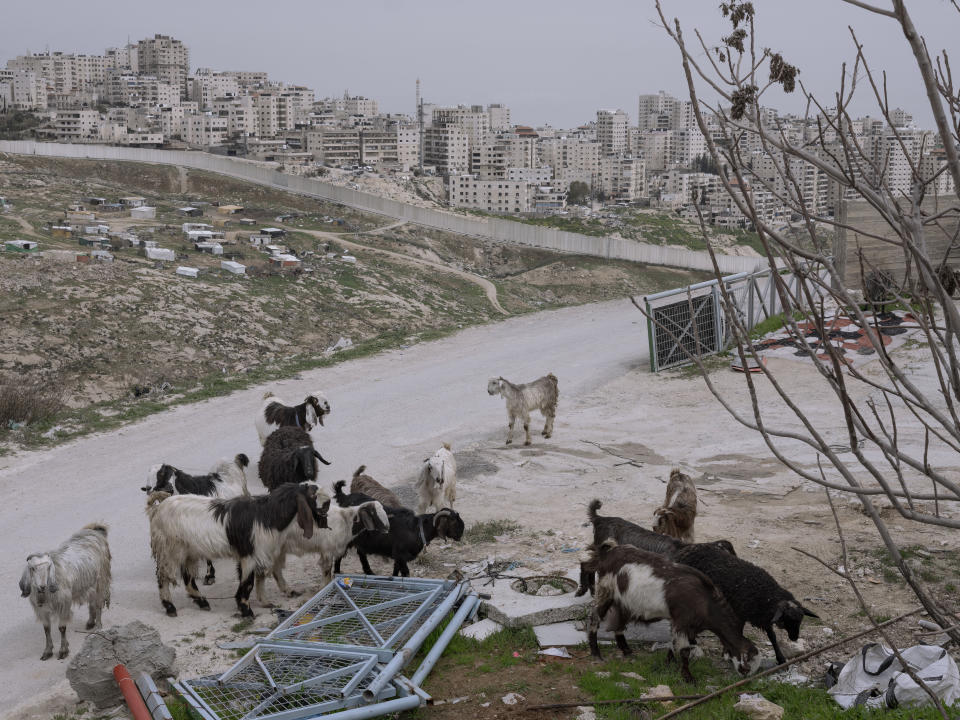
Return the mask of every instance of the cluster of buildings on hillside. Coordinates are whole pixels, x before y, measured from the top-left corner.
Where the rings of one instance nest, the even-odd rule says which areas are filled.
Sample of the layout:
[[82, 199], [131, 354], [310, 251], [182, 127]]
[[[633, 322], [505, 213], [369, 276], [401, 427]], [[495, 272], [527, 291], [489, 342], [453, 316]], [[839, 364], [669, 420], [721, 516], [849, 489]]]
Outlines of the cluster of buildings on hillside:
[[[173, 37], [159, 35], [94, 56], [51, 52], [15, 57], [0, 72], [0, 111], [31, 111], [44, 119], [37, 136], [62, 141], [196, 149], [277, 162], [290, 172], [308, 173], [320, 166], [403, 174], [416, 170], [444, 177], [450, 207], [509, 214], [565, 212], [571, 184], [582, 183], [591, 198], [613, 203], [647, 203], [695, 217], [698, 209], [712, 224], [744, 228], [748, 223], [725, 191], [717, 168], [707, 161], [707, 139], [698, 127], [691, 103], [662, 92], [639, 96], [636, 125], [622, 109], [600, 109], [593, 121], [576, 128], [529, 127], [513, 123], [509, 108], [501, 104], [440, 106], [422, 101], [417, 80], [415, 112], [410, 115], [382, 113], [375, 100], [345, 92], [342, 97], [317, 99], [312, 88], [269, 80], [266, 72], [190, 70], [188, 47]], [[896, 133], [886, 122], [868, 117], [855, 121], [851, 130], [894, 190], [909, 190], [912, 162], [931, 169], [942, 165], [942, 156], [927, 133], [916, 128], [909, 114], [899, 109], [891, 117]], [[784, 202], [783, 160], [746, 133], [741, 149], [749, 158], [756, 201], [767, 220], [790, 218]], [[809, 163], [794, 163], [790, 169], [803, 197], [818, 215], [831, 215], [839, 191]], [[813, 140], [820, 131], [816, 122], [765, 110], [758, 121], [783, 131], [791, 141]], [[937, 181], [947, 193], [951, 179], [945, 172]], [[810, 146], [828, 159], [829, 151]]]

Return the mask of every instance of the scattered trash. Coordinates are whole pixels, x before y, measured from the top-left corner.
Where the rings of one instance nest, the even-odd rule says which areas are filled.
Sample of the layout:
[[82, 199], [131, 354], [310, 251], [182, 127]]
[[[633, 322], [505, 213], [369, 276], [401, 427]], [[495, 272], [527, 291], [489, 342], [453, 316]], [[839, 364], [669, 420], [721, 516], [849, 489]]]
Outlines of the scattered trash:
[[514, 651], [511, 655], [515, 658], [519, 658], [520, 657], [520, 653], [518, 651]]
[[771, 702], [758, 694], [743, 694], [739, 696], [739, 701], [734, 705], [734, 709], [746, 715], [753, 720], [779, 720], [783, 717], [784, 709], [778, 705]]
[[792, 666], [784, 672], [778, 675], [778, 680], [783, 683], [798, 686], [809, 684], [810, 679], [809, 676], [801, 673], [797, 670], [796, 666]]
[[823, 687], [826, 689], [832, 688], [836, 684], [840, 674], [844, 667], [842, 663], [834, 662], [829, 662], [828, 664], [822, 680]]
[[823, 627], [822, 630], [823, 634], [829, 636], [833, 636], [834, 632], [831, 628], [827, 627]]
[[26, 424], [22, 422], [16, 422], [12, 419], [8, 421], [7, 425], [9, 429], [14, 430], [22, 429]]
[[489, 702], [482, 703], [481, 702], [480, 707], [486, 708], [490, 706], [491, 703], [488, 701]]
[[609, 671], [599, 671], [595, 673], [595, 675], [600, 678], [609, 678], [611, 674]]
[[464, 627], [460, 631], [461, 635], [472, 638], [478, 641], [481, 641], [503, 628], [501, 624], [495, 622], [489, 619], [484, 619]]
[[345, 577], [337, 580], [337, 585], [345, 590], [350, 588], [353, 586], [353, 582], [352, 578]]
[[573, 553], [578, 551], [581, 549], [578, 547], [565, 547], [561, 549], [561, 552], [566, 553]]
[[572, 659], [572, 657], [566, 649], [561, 647], [550, 647], [543, 650], [538, 651], [538, 655], [541, 655], [559, 658]]
[[632, 672], [623, 672], [620, 674], [624, 677], [636, 680], [636, 681], [641, 682], [645, 681], [644, 677], [636, 673]]
[[[845, 709], [858, 705], [869, 707], [925, 706], [930, 704], [930, 697], [905, 672], [892, 650], [881, 644], [872, 643], [865, 646], [845, 664], [835, 685], [828, 690], [839, 705]], [[933, 645], [916, 645], [900, 651], [901, 656], [924, 681], [927, 686], [948, 706], [960, 699], [960, 671], [953, 659], [943, 648]]]
[[325, 352], [330, 353], [335, 352], [339, 350], [351, 347], [354, 344], [350, 338], [341, 336], [338, 340], [334, 345], [327, 348]]
[[748, 543], [747, 547], [751, 549], [755, 549], [761, 545], [761, 543], [759, 539], [753, 539]]
[[525, 697], [521, 694], [512, 692], [502, 697], [501, 700], [505, 705], [515, 705], [519, 702], [525, 701]]

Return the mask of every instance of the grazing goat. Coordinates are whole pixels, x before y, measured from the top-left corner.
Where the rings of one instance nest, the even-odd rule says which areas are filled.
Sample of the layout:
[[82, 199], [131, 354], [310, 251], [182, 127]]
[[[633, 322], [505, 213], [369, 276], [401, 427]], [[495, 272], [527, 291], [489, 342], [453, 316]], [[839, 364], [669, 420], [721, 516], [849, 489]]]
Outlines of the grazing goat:
[[232, 558], [238, 562], [239, 583], [235, 598], [242, 617], [253, 616], [249, 603], [249, 596], [255, 581], [254, 572], [265, 573], [271, 570], [282, 551], [287, 535], [299, 532], [307, 539], [312, 538], [315, 527], [326, 528], [325, 512], [330, 502], [318, 509], [318, 490], [313, 484], [284, 484], [267, 495], [214, 499], [189, 495], [170, 496], [166, 493], [153, 493], [148, 497], [147, 512], [150, 524], [151, 551], [156, 563], [156, 572], [161, 602], [169, 616], [177, 616], [177, 611], [171, 599], [169, 586], [181, 578], [189, 596], [202, 609], [209, 610], [209, 602], [199, 591], [195, 582], [197, 563], [202, 559]]
[[697, 512], [697, 492], [693, 479], [676, 468], [671, 471], [670, 479], [667, 486], [664, 504], [654, 512], [654, 530], [659, 533], [679, 539], [686, 543], [694, 543], [694, 523]]
[[588, 639], [593, 656], [602, 659], [597, 640], [599, 625], [606, 618], [607, 627], [614, 632], [616, 644], [625, 656], [632, 653], [623, 633], [627, 623], [670, 619], [672, 626], [672, 649], [668, 654], [668, 661], [678, 657], [683, 678], [688, 682], [694, 681], [689, 669], [689, 656], [698, 634], [707, 629], [716, 635], [738, 671], [745, 675], [755, 670], [759, 660], [757, 647], [742, 634], [742, 624], [717, 588], [704, 574], [692, 568], [674, 563], [662, 556], [625, 545], [618, 546], [614, 540], [606, 540], [598, 546], [592, 546], [592, 556], [587, 564], [590, 570], [598, 574], [597, 591], [593, 610], [588, 620]]
[[380, 502], [385, 507], [403, 507], [403, 504], [396, 494], [378, 482], [370, 476], [365, 474], [366, 466], [361, 465], [354, 473], [352, 479], [350, 488], [351, 494], [358, 494], [365, 495]]
[[551, 373], [530, 383], [522, 384], [514, 384], [501, 377], [489, 379], [487, 388], [488, 394], [493, 396], [498, 394], [505, 398], [508, 417], [508, 430], [506, 444], [511, 444], [514, 425], [517, 419], [521, 419], [525, 435], [525, 445], [531, 445], [529, 428], [531, 411], [539, 410], [545, 419], [545, 425], [542, 433], [545, 438], [550, 438], [552, 434], [558, 399], [558, 379]]
[[314, 449], [310, 435], [301, 428], [287, 426], [279, 428], [270, 434], [264, 446], [258, 465], [259, 474], [262, 482], [268, 490], [272, 490], [286, 483], [312, 482], [317, 478], [317, 468], [315, 458], [326, 465], [331, 464]]
[[[595, 499], [588, 505], [588, 518], [593, 527], [593, 544], [599, 546], [604, 540], [613, 539], [620, 545], [631, 545], [643, 550], [667, 557], [672, 559], [678, 550], [686, 545], [681, 540], [642, 527], [621, 517], [598, 515], [597, 511], [603, 506], [599, 499]], [[580, 584], [576, 596], [583, 596], [588, 590], [593, 595], [595, 588], [594, 573], [586, 569], [586, 563], [581, 563]], [[723, 551], [735, 556], [736, 552], [728, 540], [719, 540], [708, 544], [716, 547]]]
[[325, 395], [319, 391], [313, 391], [306, 396], [303, 402], [298, 405], [289, 406], [270, 392], [264, 395], [262, 407], [256, 417], [255, 424], [262, 447], [272, 432], [281, 427], [291, 426], [302, 428], [308, 432], [318, 425], [324, 425], [324, 417], [330, 413], [330, 405]]
[[[453, 509], [445, 508], [435, 513], [416, 515], [406, 507], [385, 507], [389, 522], [389, 533], [364, 531], [354, 539], [352, 545], [356, 548], [364, 574], [373, 574], [366, 555], [376, 555], [394, 560], [392, 575], [409, 576], [408, 563], [417, 557], [424, 548], [435, 538], [461, 540], [464, 530], [464, 521]], [[342, 507], [354, 506], [371, 501], [370, 497], [357, 493], [343, 494], [344, 481], [338, 481], [334, 487], [336, 502]], [[337, 559], [334, 572], [340, 573], [340, 559]]]
[[[358, 535], [365, 531], [372, 533], [386, 533], [389, 528], [389, 518], [380, 502], [374, 500], [350, 507], [329, 506], [326, 515], [328, 528], [322, 532], [315, 532], [311, 538], [306, 538], [298, 533], [291, 533], [286, 536], [282, 552], [277, 558], [271, 572], [282, 594], [293, 597], [300, 593], [289, 590], [283, 574], [287, 554], [300, 556], [310, 553], [317, 553], [322, 574], [321, 584], [325, 585], [333, 580], [333, 567], [345, 553], [350, 545]], [[258, 600], [263, 604], [263, 576], [258, 574], [256, 584]]]
[[801, 622], [804, 616], [818, 618], [815, 614], [798, 603], [792, 594], [781, 586], [763, 569], [745, 560], [728, 554], [708, 545], [690, 545], [678, 550], [674, 558], [676, 562], [685, 564], [702, 572], [721, 590], [739, 619], [741, 629], [746, 622], [765, 631], [773, 647], [778, 665], [787, 662], [777, 642], [774, 626], [785, 629], [791, 641], [798, 640]]
[[454, 455], [449, 444], [445, 443], [431, 457], [425, 460], [416, 484], [419, 498], [417, 509], [418, 514], [426, 513], [433, 506], [438, 510], [445, 507], [452, 508], [456, 499], [457, 467]]
[[19, 585], [22, 597], [29, 597], [38, 621], [44, 626], [45, 644], [40, 660], [48, 660], [52, 655], [51, 621], [56, 617], [61, 640], [58, 658], [63, 659], [70, 653], [66, 632], [67, 625], [71, 619], [73, 605], [89, 604], [89, 618], [85, 627], [89, 630], [101, 626], [102, 609], [110, 606], [111, 566], [111, 555], [107, 539], [107, 526], [100, 524], [90, 524], [72, 536], [56, 550], [29, 555]]
[[[148, 473], [147, 485], [141, 488], [145, 493], [162, 492], [184, 495], [188, 494], [220, 498], [228, 498], [240, 495], [249, 495], [244, 468], [248, 467], [249, 459], [244, 453], [238, 453], [233, 461], [221, 460], [208, 475], [198, 476], [191, 475], [167, 464], [153, 466]], [[211, 560], [207, 559], [207, 571], [203, 580], [204, 585], [211, 585], [215, 583], [215, 568]]]
[[140, 488], [147, 493], [158, 492], [166, 492], [170, 494], [190, 494], [225, 498], [248, 493], [244, 469], [249, 465], [249, 459], [245, 454], [239, 453], [231, 460], [221, 460], [206, 476], [191, 475], [168, 464], [153, 465], [148, 472], [147, 485]]

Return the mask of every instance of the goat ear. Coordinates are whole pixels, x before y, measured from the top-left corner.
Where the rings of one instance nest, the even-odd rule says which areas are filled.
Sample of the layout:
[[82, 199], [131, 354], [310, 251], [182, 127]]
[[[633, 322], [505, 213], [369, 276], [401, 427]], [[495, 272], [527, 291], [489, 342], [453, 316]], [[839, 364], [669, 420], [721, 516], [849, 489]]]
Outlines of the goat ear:
[[22, 597], [28, 597], [31, 592], [31, 574], [29, 566], [26, 566], [19, 581], [19, 587]]
[[313, 453], [316, 458], [320, 460], [320, 462], [321, 462], [326, 465], [330, 465], [331, 463], [323, 458], [318, 451], [314, 450]]
[[47, 592], [52, 593], [56, 593], [59, 589], [56, 578], [55, 567], [53, 564], [51, 564], [49, 570], [47, 578]]
[[776, 624], [780, 620], [783, 615], [785, 602], [781, 601], [777, 606], [774, 614], [771, 620], [771, 624]]
[[804, 615], [807, 616], [818, 619], [820, 617], [805, 607], [801, 606], [800, 606], [802, 610]]
[[303, 532], [305, 538], [308, 539], [312, 538], [314, 526], [314, 520], [313, 513], [305, 497], [298, 494], [297, 499], [297, 522]]
[[434, 526], [438, 536], [442, 539], [446, 540], [448, 536], [449, 532], [450, 519], [448, 511], [441, 509], [443, 510], [438, 511], [434, 517]]
[[360, 520], [365, 530], [370, 531], [374, 531], [378, 529], [379, 521], [378, 523], [379, 518], [377, 518], [375, 508], [372, 504], [367, 504], [360, 508], [358, 514]]

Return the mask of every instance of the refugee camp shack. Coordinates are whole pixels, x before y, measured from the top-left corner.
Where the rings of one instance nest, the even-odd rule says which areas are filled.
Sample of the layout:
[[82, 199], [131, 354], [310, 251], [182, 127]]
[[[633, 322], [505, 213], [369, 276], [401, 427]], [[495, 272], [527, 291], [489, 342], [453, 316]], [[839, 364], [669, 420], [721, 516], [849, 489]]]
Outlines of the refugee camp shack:
[[238, 262], [225, 260], [221, 262], [221, 269], [225, 270], [233, 274], [244, 275], [246, 270], [246, 266]]
[[100, 262], [113, 262], [115, 256], [110, 252], [106, 250], [99, 249], [97, 250], [92, 250], [90, 253], [91, 258], [95, 261]]
[[5, 211], [9, 209], [9, 205], [5, 197], [4, 196], [0, 196], [0, 211]]
[[285, 254], [277, 254], [270, 257], [270, 262], [275, 265], [284, 268], [296, 268], [301, 265], [301, 261], [293, 255]]
[[112, 247], [110, 239], [108, 237], [96, 235], [87, 235], [78, 238], [78, 244], [82, 246], [107, 249]]
[[197, 278], [199, 273], [199, 269], [197, 268], [185, 266], [179, 266], [176, 270], [176, 274], [184, 276], [193, 278]]
[[203, 223], [195, 223], [187, 222], [182, 224], [182, 230], [184, 233], [188, 233], [192, 231], [213, 231], [213, 226], [209, 224]]
[[51, 232], [54, 239], [70, 239], [73, 231], [73, 227], [68, 225], [60, 225], [51, 227]]
[[34, 241], [18, 239], [14, 240], [9, 240], [5, 242], [5, 250], [10, 252], [33, 253], [38, 252], [38, 243]]
[[263, 234], [253, 234], [249, 236], [248, 240], [250, 244], [255, 247], [261, 247], [265, 246], [270, 243], [272, 239], [271, 236]]
[[344, 262], [352, 264], [356, 264], [358, 259], [354, 256], [348, 255], [342, 255], [340, 259]]
[[224, 215], [231, 215], [243, 213], [244, 207], [239, 205], [222, 205], [217, 208], [217, 212]]
[[287, 232], [283, 229], [271, 227], [269, 228], [262, 228], [259, 233], [263, 234], [268, 235], [273, 238], [277, 238], [284, 237]]
[[132, 208], [130, 212], [131, 218], [138, 219], [156, 219], [156, 208], [148, 206], [138, 206]]
[[185, 216], [192, 217], [197, 217], [202, 216], [203, 212], [200, 208], [189, 206], [187, 207], [178, 208], [178, 212]]
[[146, 202], [144, 197], [136, 196], [132, 196], [119, 199], [120, 204], [129, 208], [135, 208], [145, 206]]
[[63, 263], [89, 262], [90, 258], [87, 253], [75, 250], [43, 250], [42, 257], [46, 260]]
[[201, 252], [208, 253], [214, 255], [223, 255], [223, 248], [221, 244], [216, 242], [197, 242], [195, 245], [195, 249]]
[[142, 247], [147, 248], [158, 248], [158, 241], [154, 240], [142, 240], [141, 243]]
[[213, 240], [215, 234], [210, 230], [191, 230], [186, 232], [187, 238], [189, 241], [195, 244], [201, 242], [209, 242]]
[[174, 250], [165, 248], [153, 247], [145, 247], [143, 250], [144, 254], [147, 259], [165, 261], [173, 261], [177, 258]]
[[264, 249], [271, 253], [271, 255], [285, 254], [288, 253], [288, 249], [286, 246], [274, 244], [269, 244], [264, 246]]
[[256, 224], [256, 220], [249, 218], [242, 218], [237, 221], [242, 225], [247, 226], [251, 226]]
[[106, 198], [100, 197], [85, 197], [85, 203], [90, 206], [101, 206], [107, 204]]

